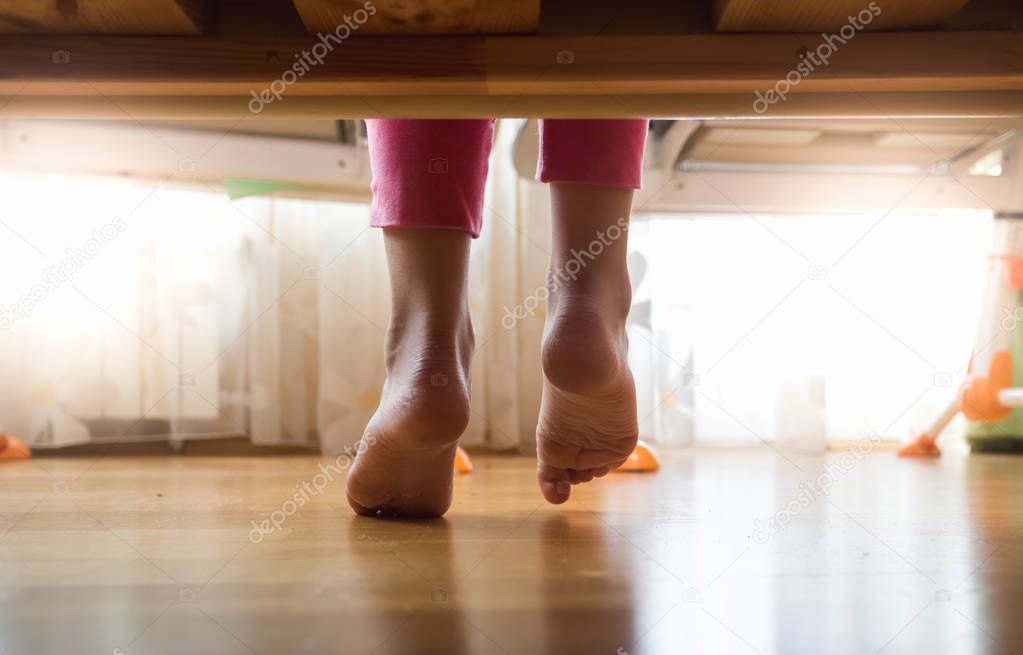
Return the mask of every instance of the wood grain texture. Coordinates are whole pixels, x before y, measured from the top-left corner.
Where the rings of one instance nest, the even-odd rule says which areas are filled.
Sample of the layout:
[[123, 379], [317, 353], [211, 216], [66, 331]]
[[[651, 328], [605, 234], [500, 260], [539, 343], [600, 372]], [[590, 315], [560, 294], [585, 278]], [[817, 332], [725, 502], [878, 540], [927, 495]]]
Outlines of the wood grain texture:
[[[259, 117], [276, 119], [451, 118], [517, 117], [540, 118], [717, 118], [764, 119], [754, 111], [749, 94], [680, 94], [592, 95], [538, 95], [508, 96], [443, 94], [439, 95], [298, 96], [267, 106]], [[1023, 117], [1023, 91], [1002, 92], [836, 93], [801, 94], [771, 109], [769, 118], [875, 118], [889, 121], [902, 118], [965, 117], [999, 119]], [[197, 118], [237, 121], [253, 117], [244, 98], [215, 95], [104, 95], [84, 85], [79, 95], [0, 94], [0, 118], [174, 119]]]
[[[0, 467], [0, 649], [7, 655], [74, 653], [273, 655], [280, 653], [421, 654], [762, 653], [852, 655], [877, 652], [947, 654], [1009, 652], [1023, 641], [1023, 541], [1023, 458], [1006, 456], [947, 456], [936, 462], [907, 462], [879, 449], [848, 466], [837, 451], [823, 457], [785, 456], [765, 450], [668, 452], [657, 475], [615, 475], [576, 489], [567, 505], [552, 508], [538, 497], [532, 459], [474, 455], [475, 472], [455, 479], [455, 505], [444, 520], [400, 522], [354, 517], [343, 500], [343, 474], [335, 475], [300, 507], [287, 503], [331, 461], [306, 456], [240, 457], [43, 458]], [[839, 469], [826, 494], [807, 497], [806, 484]], [[282, 527], [263, 533], [252, 528], [275, 511]], [[788, 516], [783, 529], [768, 528], [770, 518]]]
[[27, 1], [23, 0], [0, 0], [0, 34], [45, 34], [49, 33], [72, 34], [144, 34], [153, 35], [176, 34], [200, 34], [201, 28], [202, 0], [56, 0]]
[[[430, 117], [572, 115], [723, 116], [753, 115], [754, 94], [775, 87], [800, 61], [800, 53], [816, 45], [817, 35], [759, 34], [714, 34], [710, 35], [574, 36], [355, 37], [336, 45], [288, 84], [282, 84], [301, 56], [312, 53], [321, 40], [307, 35], [253, 38], [144, 37], [0, 36], [0, 113], [8, 115], [32, 105], [34, 111], [64, 115], [77, 109], [92, 114], [91, 103], [73, 104], [58, 99], [96, 96], [111, 116], [123, 116], [121, 98], [160, 97], [167, 106], [190, 107], [194, 118], [244, 114], [253, 96], [277, 83], [281, 96], [262, 108], [276, 117], [318, 115], [404, 116], [411, 112]], [[870, 101], [879, 94], [945, 94], [964, 94], [949, 104], [965, 108], [966, 115], [992, 110], [984, 95], [1023, 91], [1023, 34], [1011, 31], [932, 33], [863, 33], [829, 62], [804, 78], [787, 100], [771, 106], [769, 115], [881, 116], [885, 110]], [[814, 97], [821, 93], [850, 98], [843, 108]], [[69, 52], [68, 65], [55, 64], [54, 52]], [[990, 115], [1013, 114], [1019, 108], [1009, 103]], [[924, 105], [914, 111], [903, 106], [898, 111], [917, 115], [929, 108]], [[46, 96], [54, 96], [51, 108], [40, 107]]]
[[967, 4], [968, 0], [874, 0], [869, 3], [863, 0], [774, 0], [767, 2], [760, 0], [714, 0], [715, 26], [718, 31], [739, 32], [805, 32], [818, 31], [837, 32], [850, 22], [850, 17], [863, 16], [862, 22], [864, 30], [920, 28], [935, 25], [950, 17]]
[[357, 24], [359, 33], [383, 35], [528, 33], [537, 31], [540, 15], [540, 0], [293, 0], [307, 29], [314, 33], [335, 32], [340, 26]]
[[[354, 38], [334, 46], [287, 87], [287, 95], [408, 95], [477, 92], [495, 95], [715, 93], [759, 91], [774, 85], [799, 63], [801, 49], [813, 43], [814, 35], [726, 35], [566, 37], [527, 36]], [[230, 95], [265, 86], [292, 70], [302, 53], [310, 53], [321, 40], [304, 36], [254, 40], [176, 37], [154, 40], [141, 37], [98, 38], [71, 36], [7, 37], [0, 37], [0, 94], [25, 86], [25, 92], [77, 95], [85, 83], [104, 86], [107, 93], [118, 95]], [[862, 34], [827, 65], [818, 68], [799, 83], [798, 93], [853, 91], [990, 91], [1023, 89], [1023, 33], [1003, 32], [907, 33]], [[52, 54], [60, 49], [72, 53], [72, 66], [53, 65]]]

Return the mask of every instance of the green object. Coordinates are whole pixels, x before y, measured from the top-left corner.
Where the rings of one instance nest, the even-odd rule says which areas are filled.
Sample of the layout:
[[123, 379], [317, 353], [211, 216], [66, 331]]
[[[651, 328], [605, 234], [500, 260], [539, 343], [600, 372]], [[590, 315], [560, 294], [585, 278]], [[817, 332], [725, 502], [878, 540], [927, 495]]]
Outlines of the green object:
[[281, 190], [292, 190], [305, 188], [301, 184], [269, 180], [248, 179], [240, 178], [224, 178], [223, 183], [230, 199], [234, 200], [246, 197], [268, 195]]
[[[1023, 450], [1023, 408], [1013, 408], [1009, 416], [1003, 421], [996, 423], [967, 422], [966, 439], [973, 450], [989, 452], [1013, 452]], [[1018, 325], [1013, 331], [1010, 343], [1010, 351], [1013, 368], [1013, 387], [1023, 386], [1023, 371], [1020, 366], [1023, 362], [1023, 330]], [[1023, 291], [1018, 296], [1017, 305], [1023, 308]]]

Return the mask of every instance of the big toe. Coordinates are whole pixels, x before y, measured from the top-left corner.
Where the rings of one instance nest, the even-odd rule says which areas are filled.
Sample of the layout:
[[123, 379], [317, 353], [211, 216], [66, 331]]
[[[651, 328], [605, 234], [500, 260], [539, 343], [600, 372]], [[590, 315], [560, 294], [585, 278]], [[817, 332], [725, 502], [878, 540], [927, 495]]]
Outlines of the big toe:
[[571, 478], [570, 471], [540, 463], [537, 470], [537, 477], [542, 495], [549, 503], [557, 505], [566, 502], [571, 494]]

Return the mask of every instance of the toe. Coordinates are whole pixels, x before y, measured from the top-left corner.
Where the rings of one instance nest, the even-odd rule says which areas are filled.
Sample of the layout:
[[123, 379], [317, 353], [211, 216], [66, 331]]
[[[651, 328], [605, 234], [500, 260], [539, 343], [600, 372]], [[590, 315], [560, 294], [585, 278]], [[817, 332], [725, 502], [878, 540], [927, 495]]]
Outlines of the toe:
[[566, 483], [556, 483], [549, 481], [541, 481], [540, 484], [541, 493], [548, 502], [555, 505], [561, 504], [567, 501], [570, 496], [570, 485], [566, 487]]
[[569, 472], [569, 479], [572, 484], [578, 484], [592, 481], [594, 477], [592, 470], [588, 469], [582, 470], [573, 470]]
[[568, 471], [563, 469], [559, 469], [541, 464], [538, 467], [537, 476], [541, 492], [544, 497], [549, 503], [557, 505], [565, 502], [569, 499], [571, 492], [571, 484]]

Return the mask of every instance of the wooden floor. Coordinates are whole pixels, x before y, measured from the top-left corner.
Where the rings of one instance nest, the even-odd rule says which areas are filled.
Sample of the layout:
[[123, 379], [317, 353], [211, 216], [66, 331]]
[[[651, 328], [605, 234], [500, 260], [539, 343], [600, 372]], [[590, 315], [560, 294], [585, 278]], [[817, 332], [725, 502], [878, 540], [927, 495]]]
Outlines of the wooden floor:
[[[313, 457], [46, 458], [0, 465], [0, 651], [3, 655], [181, 653], [441, 653], [613, 653], [1023, 653], [1023, 459], [1004, 456], [946, 457], [939, 462], [900, 461], [888, 452], [857, 459], [834, 452], [828, 459], [780, 456], [766, 449], [754, 452], [679, 452], [655, 476], [618, 475], [581, 489], [565, 507], [545, 506], [536, 491], [528, 459], [476, 456], [476, 472], [455, 481], [456, 506], [444, 521], [398, 522], [354, 517], [343, 502], [343, 475], [322, 473]], [[806, 484], [830, 469], [829, 489]], [[281, 527], [253, 528], [271, 515]]]

